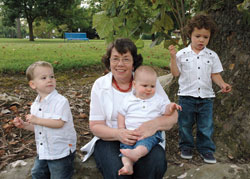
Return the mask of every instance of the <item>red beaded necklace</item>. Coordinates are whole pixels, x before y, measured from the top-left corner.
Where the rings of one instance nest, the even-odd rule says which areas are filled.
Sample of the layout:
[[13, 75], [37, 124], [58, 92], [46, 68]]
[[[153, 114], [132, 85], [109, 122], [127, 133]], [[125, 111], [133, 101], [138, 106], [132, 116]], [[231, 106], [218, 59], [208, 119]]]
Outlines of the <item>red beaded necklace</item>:
[[132, 79], [130, 82], [128, 89], [124, 89], [126, 90], [120, 88], [117, 83], [114, 77], [113, 76], [112, 80], [116, 87], [120, 92], [128, 92], [131, 88], [132, 86], [133, 76]]

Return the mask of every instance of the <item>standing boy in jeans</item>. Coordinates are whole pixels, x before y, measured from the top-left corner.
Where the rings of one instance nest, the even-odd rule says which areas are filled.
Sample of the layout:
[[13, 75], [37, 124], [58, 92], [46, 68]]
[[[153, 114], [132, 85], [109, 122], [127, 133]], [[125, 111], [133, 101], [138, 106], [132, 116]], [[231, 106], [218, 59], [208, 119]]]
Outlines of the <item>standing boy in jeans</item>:
[[171, 56], [171, 72], [174, 76], [179, 77], [179, 88], [178, 93], [179, 99], [179, 103], [182, 107], [182, 111], [179, 111], [179, 115], [178, 119], [180, 140], [179, 145], [181, 152], [181, 157], [185, 159], [192, 159], [192, 151], [194, 147], [194, 139], [192, 133], [194, 122], [197, 126], [196, 148], [206, 163], [216, 163], [216, 160], [213, 155], [215, 151], [215, 145], [212, 139], [213, 129], [213, 101], [215, 94], [212, 88], [212, 81], [218, 85], [223, 93], [231, 92], [231, 86], [224, 82], [220, 74], [223, 70], [222, 65], [218, 56], [215, 52], [207, 48], [206, 47], [214, 33], [216, 29], [216, 26], [213, 20], [206, 14], [198, 14], [189, 21], [185, 28], [186, 35], [190, 39], [191, 43], [189, 46], [181, 50], [176, 53], [175, 47], [171, 45], [169, 49]]
[[74, 171], [73, 164], [76, 147], [76, 132], [74, 128], [73, 119], [68, 100], [57, 92], [55, 88], [56, 86], [56, 82], [52, 65], [50, 63], [42, 61], [37, 61], [28, 67], [26, 71], [26, 75], [29, 82], [29, 86], [36, 91], [38, 95], [33, 103], [29, 114], [25, 116], [26, 120], [25, 122], [21, 117], [17, 117], [13, 120], [16, 127], [32, 131], [35, 133], [36, 146], [38, 154], [31, 172], [33, 179], [51, 178], [52, 179], [68, 179], [72, 178]]

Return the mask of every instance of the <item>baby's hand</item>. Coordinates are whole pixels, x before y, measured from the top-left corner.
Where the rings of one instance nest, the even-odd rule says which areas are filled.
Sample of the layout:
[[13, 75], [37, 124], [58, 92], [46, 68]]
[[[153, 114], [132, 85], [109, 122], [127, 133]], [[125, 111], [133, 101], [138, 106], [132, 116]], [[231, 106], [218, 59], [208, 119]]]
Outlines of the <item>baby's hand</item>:
[[24, 121], [20, 118], [22, 117], [17, 117], [15, 118], [14, 118], [13, 122], [16, 127], [19, 128], [24, 128]]
[[176, 49], [174, 45], [170, 45], [168, 48], [171, 56], [171, 58], [176, 58]]
[[170, 111], [171, 113], [175, 111], [173, 110], [178, 110], [182, 111], [182, 107], [179, 105], [175, 103], [171, 103], [170, 106]]

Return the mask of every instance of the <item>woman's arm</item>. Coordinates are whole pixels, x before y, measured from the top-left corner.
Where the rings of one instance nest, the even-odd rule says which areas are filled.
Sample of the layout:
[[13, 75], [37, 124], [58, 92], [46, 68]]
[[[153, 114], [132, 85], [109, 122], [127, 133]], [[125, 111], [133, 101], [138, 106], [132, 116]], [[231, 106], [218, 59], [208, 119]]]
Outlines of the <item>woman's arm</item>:
[[177, 123], [178, 115], [177, 111], [175, 111], [172, 115], [168, 116], [161, 116], [156, 118], [156, 119], [145, 122], [138, 128], [135, 130], [138, 134], [140, 136], [139, 140], [146, 138], [153, 135], [158, 131], [170, 130], [174, 125], [175, 124]]
[[130, 130], [124, 129], [111, 128], [107, 126], [105, 121], [89, 121], [90, 129], [94, 135], [104, 140], [109, 141], [119, 141], [125, 144], [130, 145], [134, 145], [138, 138], [135, 132]]
[[118, 128], [121, 129], [125, 129], [126, 128], [125, 123], [125, 118], [122, 114], [118, 113], [117, 121], [118, 123]]

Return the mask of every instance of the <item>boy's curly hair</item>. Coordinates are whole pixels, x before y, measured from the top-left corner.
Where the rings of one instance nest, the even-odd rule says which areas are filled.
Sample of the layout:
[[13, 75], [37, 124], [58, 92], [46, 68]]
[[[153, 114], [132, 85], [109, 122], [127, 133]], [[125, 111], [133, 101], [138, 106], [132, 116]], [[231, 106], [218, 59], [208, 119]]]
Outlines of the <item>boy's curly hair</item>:
[[191, 39], [191, 35], [194, 30], [194, 28], [200, 29], [205, 28], [206, 30], [210, 30], [210, 39], [212, 38], [217, 31], [217, 26], [213, 19], [207, 14], [203, 13], [200, 13], [191, 18], [188, 22], [184, 28], [184, 33], [186, 37], [190, 40]]

